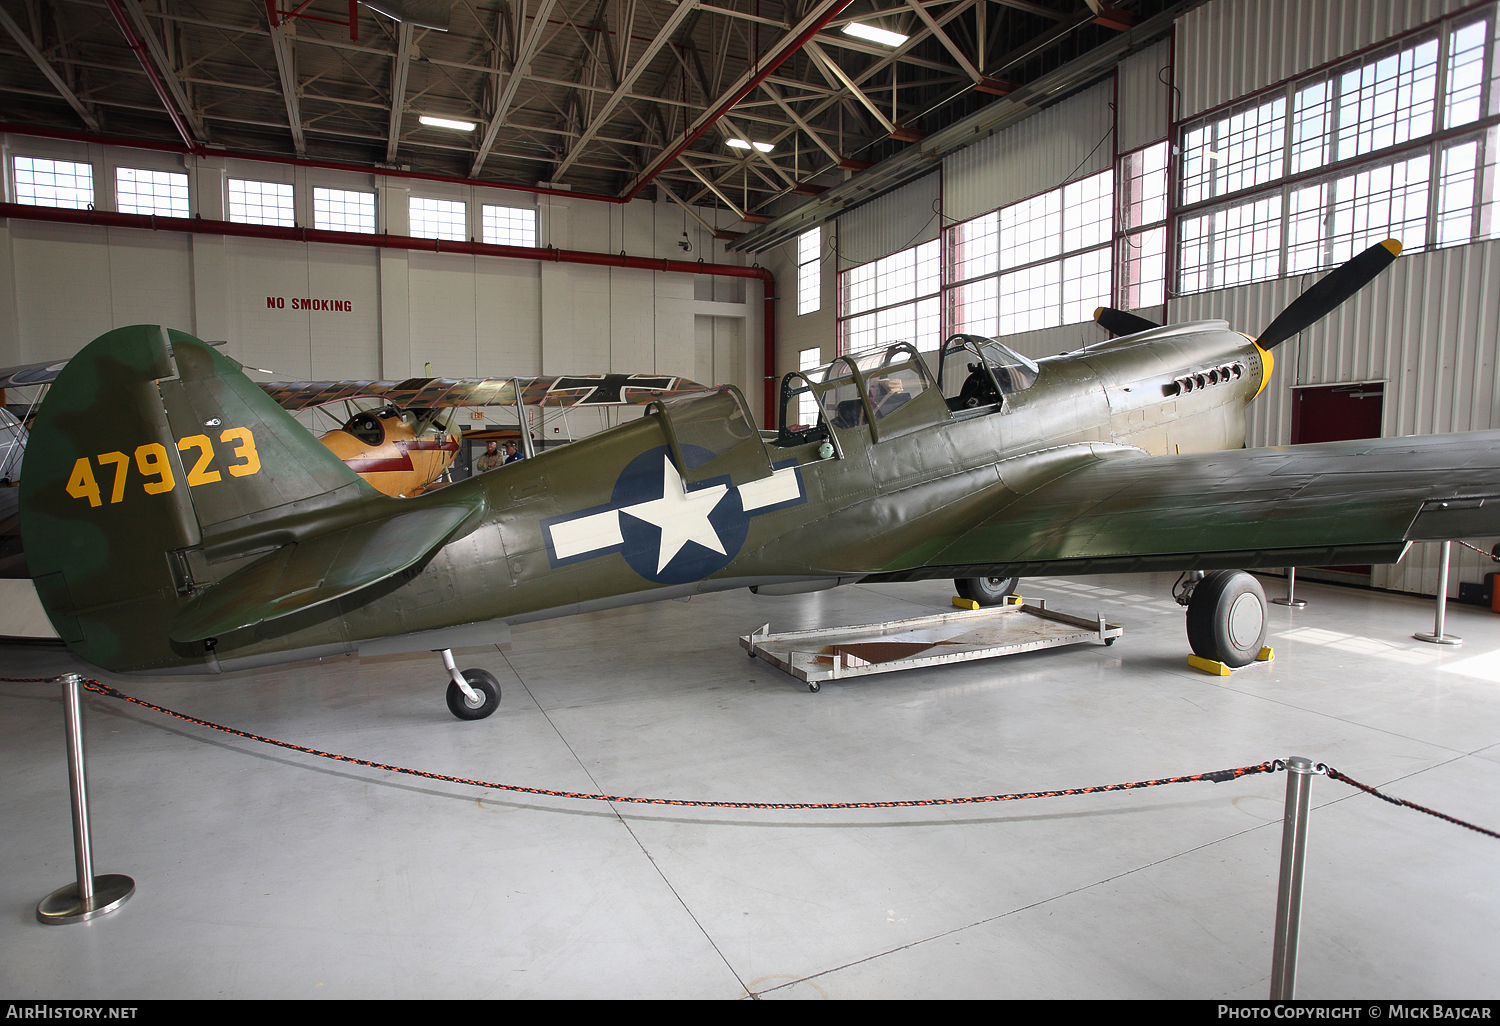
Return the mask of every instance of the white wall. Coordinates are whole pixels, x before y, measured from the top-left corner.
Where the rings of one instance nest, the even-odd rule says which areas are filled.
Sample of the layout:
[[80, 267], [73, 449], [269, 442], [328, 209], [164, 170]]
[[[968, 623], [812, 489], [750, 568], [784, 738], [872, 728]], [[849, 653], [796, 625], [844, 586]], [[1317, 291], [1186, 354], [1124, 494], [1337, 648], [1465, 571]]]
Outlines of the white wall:
[[[248, 366], [270, 369], [282, 379], [402, 378], [421, 375], [430, 361], [434, 375], [450, 377], [619, 372], [672, 374], [738, 385], [759, 412], [762, 307], [759, 283], [736, 278], [521, 259], [51, 223], [12, 218], [0, 224], [0, 367], [64, 358], [110, 328], [133, 323], [160, 323], [228, 343], [224, 351]], [[115, 165], [190, 171], [193, 211], [222, 220], [225, 176], [292, 182], [298, 187], [298, 223], [311, 224], [311, 185], [379, 191], [383, 232], [406, 233], [406, 200], [411, 194], [468, 201], [472, 234], [480, 237], [479, 207], [486, 202], [537, 209], [540, 245], [561, 249], [744, 265], [675, 204], [640, 201], [622, 204], [238, 160], [226, 161], [10, 135], [3, 138], [6, 158], [18, 154], [93, 162], [98, 207], [110, 210]], [[706, 364], [700, 358], [698, 320], [709, 318], [724, 342]], [[293, 299], [335, 299], [344, 310], [293, 309]], [[693, 250], [686, 254], [678, 245], [686, 226]], [[5, 199], [15, 199], [8, 179]]]

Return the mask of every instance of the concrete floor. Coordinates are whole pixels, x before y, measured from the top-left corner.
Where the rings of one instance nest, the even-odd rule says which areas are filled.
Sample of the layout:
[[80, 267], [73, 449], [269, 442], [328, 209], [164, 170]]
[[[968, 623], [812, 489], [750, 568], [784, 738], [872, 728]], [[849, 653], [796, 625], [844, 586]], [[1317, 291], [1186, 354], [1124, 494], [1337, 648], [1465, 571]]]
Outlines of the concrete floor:
[[[195, 727], [115, 700], [90, 696], [85, 707], [97, 872], [134, 875], [138, 892], [120, 911], [88, 924], [44, 928], [33, 920], [37, 901], [73, 878], [60, 700], [55, 685], [0, 684], [0, 991], [17, 998], [880, 997], [1264, 998], [1268, 992], [1285, 774], [1023, 802], [891, 810], [762, 812], [634, 806], [517, 796], [335, 763]], [[1420, 804], [1500, 829], [1500, 616], [1450, 604], [1449, 627], [1465, 644], [1446, 650], [1411, 639], [1432, 626], [1432, 601], [1298, 582], [1306, 610], [1270, 606], [1276, 660], [1214, 679], [1192, 670], [1169, 575], [1023, 581], [1055, 608], [1124, 622], [1121, 641], [823, 685], [820, 694], [742, 652], [735, 638], [769, 620], [774, 630], [881, 620], [949, 609], [948, 583], [877, 586], [782, 599], [732, 592], [520, 627], [509, 650], [469, 649], [458, 662], [492, 670], [506, 697], [489, 721], [459, 723], [445, 710], [440, 662], [432, 655], [302, 664], [208, 682], [115, 678], [123, 691], [206, 719], [333, 752], [441, 773], [554, 789], [684, 798], [765, 801], [863, 801], [1057, 789], [1193, 773], [1301, 754]], [[1297, 995], [1306, 998], [1500, 998], [1500, 842], [1315, 777]], [[65, 653], [0, 649], [0, 674], [28, 677], [74, 667]]]

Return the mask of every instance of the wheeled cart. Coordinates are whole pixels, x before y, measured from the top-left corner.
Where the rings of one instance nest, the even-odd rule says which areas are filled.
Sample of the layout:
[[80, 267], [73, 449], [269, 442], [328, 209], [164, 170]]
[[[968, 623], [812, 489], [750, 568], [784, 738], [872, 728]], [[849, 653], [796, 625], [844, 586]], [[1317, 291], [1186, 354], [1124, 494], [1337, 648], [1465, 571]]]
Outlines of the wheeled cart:
[[1045, 599], [1030, 603], [938, 614], [881, 623], [771, 634], [769, 623], [739, 640], [752, 658], [759, 657], [807, 683], [810, 691], [818, 691], [823, 681], [941, 664], [992, 658], [1095, 641], [1109, 645], [1124, 633], [1121, 625], [1107, 622], [1102, 614], [1091, 619], [1047, 609]]

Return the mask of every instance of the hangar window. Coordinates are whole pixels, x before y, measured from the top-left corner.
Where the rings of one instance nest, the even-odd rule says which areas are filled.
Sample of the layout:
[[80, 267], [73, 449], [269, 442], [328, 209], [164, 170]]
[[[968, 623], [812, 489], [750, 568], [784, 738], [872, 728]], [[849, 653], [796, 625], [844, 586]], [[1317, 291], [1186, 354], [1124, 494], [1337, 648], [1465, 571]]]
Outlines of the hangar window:
[[450, 201], [418, 197], [410, 197], [410, 234], [414, 237], [454, 241], [464, 241], [468, 238], [466, 204], [461, 201]]
[[1166, 240], [1168, 144], [1164, 141], [1124, 155], [1119, 165], [1119, 229], [1121, 233], [1116, 264], [1119, 270], [1117, 305], [1125, 309], [1139, 309], [1164, 303], [1166, 279]]
[[16, 202], [23, 204], [80, 209], [90, 209], [94, 202], [92, 164], [21, 156], [15, 156], [14, 163]]
[[186, 218], [190, 216], [189, 205], [188, 176], [184, 173], [138, 169], [117, 167], [116, 198], [117, 209], [121, 212]]
[[482, 207], [483, 219], [483, 241], [487, 244], [527, 247], [536, 248], [536, 213], [534, 209], [515, 208], [503, 206], [486, 205]]
[[375, 195], [367, 192], [322, 188], [314, 188], [313, 193], [314, 227], [318, 229], [373, 234], [376, 230]]
[[1296, 274], [1342, 263], [1364, 249], [1391, 236], [1405, 241], [1425, 238], [1431, 175], [1431, 154], [1424, 151], [1408, 159], [1382, 163], [1290, 191], [1287, 218], [1287, 273]]
[[948, 329], [988, 336], [1003, 335], [1089, 320], [1097, 307], [1111, 303], [1114, 206], [1114, 171], [1108, 169], [955, 226], [947, 232], [948, 255], [954, 281], [947, 291]]
[[799, 235], [797, 245], [798, 277], [798, 316], [819, 310], [821, 303], [821, 227], [816, 227]]
[[1180, 254], [1179, 275], [1180, 291], [1187, 293], [1222, 288], [1278, 277], [1281, 273], [1282, 204], [1280, 193], [1184, 218], [1180, 222]]
[[1380, 45], [1334, 67], [1305, 76], [1184, 125], [1181, 137], [1177, 291], [1186, 293], [1331, 268], [1385, 238], [1396, 238], [1407, 251], [1467, 243], [1500, 236], [1493, 214], [1500, 149], [1500, 79], [1496, 66], [1496, 7], [1489, 5]]
[[940, 310], [941, 270], [939, 241], [933, 240], [846, 271], [840, 276], [839, 335], [840, 352], [868, 349], [898, 341], [906, 341], [919, 348], [936, 349], [941, 337]]
[[[818, 414], [817, 398], [810, 390], [800, 394], [797, 409], [798, 427], [809, 428], [816, 425]], [[821, 348], [816, 347], [799, 351], [799, 369], [804, 372], [816, 369], [821, 365]]]
[[293, 186], [289, 184], [233, 179], [228, 179], [229, 217], [231, 222], [271, 225], [291, 227], [295, 225]]
[[1232, 109], [1226, 114], [1200, 123], [1184, 132], [1182, 144], [1182, 202], [1187, 204], [1231, 194], [1280, 178], [1283, 173], [1286, 115], [1286, 98], [1282, 96], [1263, 102], [1252, 102]]

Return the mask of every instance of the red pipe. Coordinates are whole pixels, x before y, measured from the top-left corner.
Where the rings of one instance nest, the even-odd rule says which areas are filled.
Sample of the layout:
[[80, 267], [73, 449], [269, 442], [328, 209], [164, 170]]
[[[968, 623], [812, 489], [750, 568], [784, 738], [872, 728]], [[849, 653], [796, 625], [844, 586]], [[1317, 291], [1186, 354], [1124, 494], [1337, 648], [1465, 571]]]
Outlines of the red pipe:
[[159, 98], [190, 152], [202, 152], [202, 148], [193, 135], [182, 112], [178, 110], [169, 92], [154, 67], [145, 45], [129, 22], [128, 18], [116, 0], [107, 0], [108, 5], [119, 27], [148, 77]]
[[732, 108], [801, 48], [849, 5], [853, 0], [843, 0], [833, 5], [827, 13], [805, 31], [778, 57], [754, 75], [748, 83], [716, 107], [708, 118], [669, 153], [655, 160], [634, 186], [622, 198], [627, 201], [631, 200], [664, 169]]
[[353, 245], [383, 249], [399, 249], [631, 268], [678, 273], [761, 279], [764, 289], [764, 425], [775, 425], [774, 389], [775, 345], [774, 313], [775, 279], [770, 271], [758, 266], [748, 267], [584, 251], [509, 246], [472, 242], [447, 241], [386, 234], [372, 234], [242, 223], [199, 218], [177, 218], [94, 210], [65, 209], [0, 202], [0, 217], [36, 221], [290, 241]]

